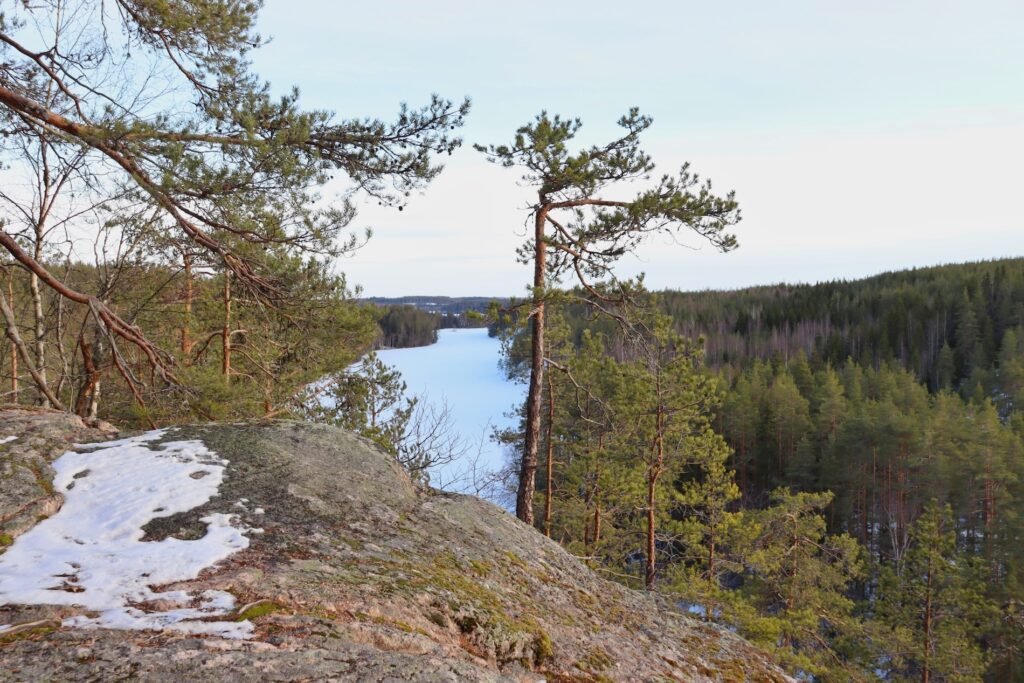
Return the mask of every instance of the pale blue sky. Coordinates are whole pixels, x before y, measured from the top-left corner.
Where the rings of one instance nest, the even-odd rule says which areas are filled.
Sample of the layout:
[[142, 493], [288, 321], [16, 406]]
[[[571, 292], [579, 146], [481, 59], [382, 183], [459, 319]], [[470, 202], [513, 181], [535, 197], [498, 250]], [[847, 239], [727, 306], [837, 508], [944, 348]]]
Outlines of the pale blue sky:
[[[616, 117], [633, 104], [656, 118], [646, 145], [664, 171], [687, 159], [721, 189], [735, 188], [746, 218], [737, 230], [742, 248], [727, 256], [655, 242], [623, 264], [623, 273], [647, 271], [650, 286], [688, 289], [856, 277], [906, 266], [1024, 254], [1024, 225], [1019, 206], [1024, 146], [1024, 2], [875, 2], [545, 2], [494, 3], [461, 1], [345, 3], [316, 0], [267, 0], [260, 29], [274, 40], [254, 56], [258, 69], [279, 89], [298, 84], [307, 105], [332, 109], [344, 116], [392, 115], [398, 102], [423, 103], [433, 91], [452, 98], [470, 95], [474, 109], [463, 132], [468, 142], [502, 142], [541, 109], [583, 118], [586, 142], [612, 134]], [[489, 166], [468, 145], [451, 159], [445, 174], [402, 213], [364, 206], [356, 223], [375, 227], [375, 239], [341, 267], [370, 294], [521, 294], [530, 274], [513, 260], [529, 192], [515, 186], [516, 174]]]

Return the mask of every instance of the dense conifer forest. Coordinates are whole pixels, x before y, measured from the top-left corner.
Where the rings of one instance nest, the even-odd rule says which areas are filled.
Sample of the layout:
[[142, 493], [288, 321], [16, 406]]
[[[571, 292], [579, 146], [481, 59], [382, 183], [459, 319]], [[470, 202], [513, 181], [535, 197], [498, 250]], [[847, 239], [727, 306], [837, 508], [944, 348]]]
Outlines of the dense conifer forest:
[[[1014, 343], [1024, 319], [1024, 263], [1019, 259], [1003, 259], [969, 264], [940, 266], [887, 273], [861, 280], [794, 285], [779, 284], [732, 291], [659, 292], [658, 307], [674, 319], [679, 333], [691, 338], [703, 337], [706, 363], [713, 367], [744, 367], [755, 360], [791, 359], [801, 350], [810, 361], [838, 365], [850, 358], [867, 367], [890, 361], [911, 372], [932, 391], [943, 387], [972, 392], [980, 383], [987, 393], [998, 383], [990, 371], [997, 366], [1005, 335], [1009, 330]], [[612, 331], [615, 321], [588, 318], [585, 305], [570, 306], [569, 323], [577, 340], [584, 328]]]
[[[924, 670], [935, 680], [1021, 680], [1023, 582], [1021, 527], [1024, 511], [1024, 422], [1019, 410], [1024, 377], [1024, 258], [889, 273], [861, 281], [695, 293], [663, 292], [646, 297], [648, 342], [638, 345], [634, 332], [571, 301], [549, 313], [548, 378], [544, 399], [543, 447], [535, 506], [537, 526], [622, 581], [676, 594], [699, 614], [727, 623], [774, 650], [793, 667], [825, 680], [920, 680]], [[527, 362], [526, 331], [508, 317], [504, 327], [509, 371], [519, 375]], [[503, 435], [519, 451], [522, 432]]]

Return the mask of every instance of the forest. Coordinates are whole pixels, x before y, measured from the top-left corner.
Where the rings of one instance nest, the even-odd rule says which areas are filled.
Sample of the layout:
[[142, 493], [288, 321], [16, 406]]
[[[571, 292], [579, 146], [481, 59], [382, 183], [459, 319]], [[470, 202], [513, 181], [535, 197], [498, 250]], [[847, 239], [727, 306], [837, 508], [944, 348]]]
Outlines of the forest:
[[[649, 318], [641, 333], [591, 313], [572, 299], [549, 313], [547, 364], [535, 524], [551, 536], [628, 584], [652, 587], [679, 596], [695, 613], [727, 623], [754, 641], [777, 649], [790, 666], [825, 680], [919, 679], [924, 669], [936, 680], [1019, 680], [1022, 639], [1021, 519], [1024, 512], [1024, 422], [1021, 418], [1023, 259], [1011, 259], [891, 273], [860, 281], [699, 293], [659, 292], [636, 302]], [[492, 330], [506, 339], [506, 365], [512, 375], [523, 375], [529, 362], [528, 328], [509, 318]], [[516, 430], [503, 436], [520, 452], [524, 434]]]
[[489, 326], [485, 314], [492, 303], [502, 303], [505, 299], [480, 297], [410, 297], [392, 298], [369, 298], [362, 300], [379, 308], [378, 324], [382, 332], [376, 348], [404, 348], [428, 345], [437, 341], [437, 329], [459, 329]]
[[654, 119], [628, 107], [602, 142], [580, 143], [581, 120], [542, 110], [501, 143], [473, 144], [476, 157], [519, 176], [507, 181], [534, 194], [515, 260], [531, 271], [529, 294], [522, 301], [467, 298], [459, 310], [426, 310], [427, 300], [367, 301], [338, 267], [373, 236], [353, 222], [363, 202], [398, 211], [425, 192], [457, 149], [471, 102], [436, 96], [382, 118], [307, 108], [295, 88], [276, 96], [253, 65], [258, 1], [41, 0], [0, 13], [0, 156], [6, 180], [0, 188], [1, 401], [12, 406], [59, 410], [133, 430], [193, 422], [286, 418], [337, 424], [373, 440], [423, 484], [432, 464], [458, 457], [442, 413], [430, 413], [405, 394], [402, 380], [368, 353], [377, 347], [432, 344], [439, 328], [489, 324], [504, 344], [503, 368], [528, 386], [520, 427], [497, 435], [512, 454], [505, 480], [515, 515], [612, 580], [660, 594], [702, 620], [718, 622], [764, 648], [802, 680], [1024, 681], [1024, 578], [1021, 574], [1024, 497], [1024, 260], [1013, 259], [894, 272], [860, 281], [758, 287], [735, 291], [649, 292], [642, 277], [620, 278], [616, 266], [653, 238], [729, 252], [738, 247], [739, 199], [684, 163], [662, 173], [642, 143]]

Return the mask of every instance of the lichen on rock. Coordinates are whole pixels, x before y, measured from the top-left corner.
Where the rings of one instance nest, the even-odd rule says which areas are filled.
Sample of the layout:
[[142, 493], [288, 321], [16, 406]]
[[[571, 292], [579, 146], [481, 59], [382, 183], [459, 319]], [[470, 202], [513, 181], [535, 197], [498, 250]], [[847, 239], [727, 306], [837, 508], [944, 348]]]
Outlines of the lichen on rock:
[[[216, 494], [198, 507], [147, 526], [146, 534], [155, 539], [194, 534], [198, 519], [230, 509], [240, 524], [264, 529], [250, 536], [249, 547], [224, 559], [194, 579], [156, 588], [162, 591], [224, 591], [242, 608], [233, 617], [251, 619], [255, 631], [248, 642], [160, 631], [143, 634], [108, 630], [46, 629], [0, 643], [0, 666], [17, 680], [83, 680], [124, 677], [151, 680], [218, 681], [230, 670], [237, 679], [290, 680], [570, 681], [723, 680], [788, 681], [767, 656], [731, 632], [687, 618], [666, 601], [604, 580], [553, 542], [494, 505], [469, 496], [441, 493], [415, 485], [387, 454], [366, 440], [335, 428], [290, 421], [176, 428], [173, 439], [197, 441], [229, 462]], [[0, 460], [12, 473], [31, 463], [52, 482], [49, 464], [74, 443], [110, 436], [60, 414], [0, 411], [0, 436], [19, 436], [0, 448]], [[0, 623], [15, 624], [72, 617], [70, 606], [0, 605]], [[48, 495], [36, 477], [21, 479], [16, 492], [0, 494], [0, 518], [19, 519], [18, 505]], [[16, 536], [21, 532], [1, 522], [0, 533]]]

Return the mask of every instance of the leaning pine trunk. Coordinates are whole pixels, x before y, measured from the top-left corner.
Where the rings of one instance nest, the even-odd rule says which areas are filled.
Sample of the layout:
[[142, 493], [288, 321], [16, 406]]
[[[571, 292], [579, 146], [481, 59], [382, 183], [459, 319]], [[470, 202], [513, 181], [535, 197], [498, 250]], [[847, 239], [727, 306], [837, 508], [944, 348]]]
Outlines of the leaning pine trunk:
[[546, 263], [546, 245], [544, 232], [547, 210], [546, 205], [538, 210], [535, 221], [535, 263], [533, 305], [531, 316], [531, 369], [527, 402], [526, 430], [523, 459], [521, 465], [516, 507], [517, 518], [532, 526], [534, 520], [533, 507], [538, 461], [538, 445], [540, 437], [542, 386], [544, 374], [544, 294]]

